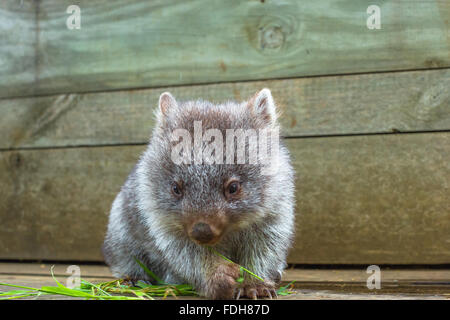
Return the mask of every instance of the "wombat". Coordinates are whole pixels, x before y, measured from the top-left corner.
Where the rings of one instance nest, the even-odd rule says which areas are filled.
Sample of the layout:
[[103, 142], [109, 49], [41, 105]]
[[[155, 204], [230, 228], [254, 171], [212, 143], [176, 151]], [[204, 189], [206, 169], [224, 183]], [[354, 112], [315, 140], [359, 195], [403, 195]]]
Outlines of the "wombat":
[[[262, 89], [247, 101], [216, 104], [203, 100], [179, 102], [168, 92], [161, 94], [158, 107], [155, 111], [156, 122], [149, 144], [113, 202], [106, 236], [103, 247], [103, 255], [115, 277], [154, 282], [135, 260], [140, 261], [166, 283], [189, 283], [202, 295], [210, 299], [276, 297], [276, 287], [286, 266], [286, 256], [293, 239], [294, 227], [294, 174], [288, 150], [281, 141], [274, 145], [279, 129], [276, 106], [269, 89]], [[273, 172], [262, 172], [267, 165], [258, 152], [258, 162], [249, 161], [255, 151], [251, 144], [253, 132], [265, 132], [272, 137], [265, 140], [259, 136], [259, 150], [266, 150], [276, 168]], [[243, 282], [236, 280], [241, 276], [238, 263], [263, 278], [264, 282], [245, 273]], [[243, 153], [236, 141], [245, 143]], [[217, 252], [229, 258], [234, 264], [220, 257]], [[228, 158], [238, 158], [241, 151], [241, 161], [232, 161]], [[193, 136], [194, 143], [181, 134]], [[237, 133], [247, 134], [241, 141]], [[234, 131], [236, 135], [229, 139], [228, 135]], [[215, 141], [216, 148], [207, 147]], [[220, 149], [226, 150], [226, 160]]]

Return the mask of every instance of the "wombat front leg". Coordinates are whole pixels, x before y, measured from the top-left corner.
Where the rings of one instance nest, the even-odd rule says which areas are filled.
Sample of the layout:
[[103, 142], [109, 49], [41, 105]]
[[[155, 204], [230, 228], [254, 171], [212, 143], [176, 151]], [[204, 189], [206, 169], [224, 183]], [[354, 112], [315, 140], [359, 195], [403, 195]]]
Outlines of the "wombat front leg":
[[208, 271], [207, 279], [204, 286], [201, 290], [206, 297], [210, 299], [233, 299], [235, 295], [238, 284], [237, 280], [239, 276], [239, 267], [237, 264], [226, 262], [225, 263], [221, 262], [213, 267], [209, 273]]
[[[280, 284], [282, 272], [286, 265], [285, 259], [286, 255], [286, 251], [283, 247], [277, 248], [270, 247], [267, 245], [264, 249], [264, 244], [260, 242], [260, 248], [247, 248], [240, 260], [239, 258], [239, 263], [255, 273], [265, 281], [262, 281], [249, 274], [244, 273], [244, 281], [235, 297], [237, 299], [244, 297], [252, 299], [263, 298], [268, 298], [272, 299], [277, 297], [276, 287]], [[264, 256], [259, 252], [265, 252]]]
[[264, 298], [266, 297], [271, 299], [277, 297], [276, 288], [276, 282], [271, 280], [266, 280], [263, 282], [255, 278], [250, 278], [250, 275], [245, 276], [245, 280], [243, 284], [241, 284], [236, 281], [240, 276], [240, 267], [238, 264], [226, 262], [221, 262], [208, 274], [207, 279], [204, 285], [200, 290], [206, 298], [213, 299], [237, 299], [246, 297], [251, 299]]

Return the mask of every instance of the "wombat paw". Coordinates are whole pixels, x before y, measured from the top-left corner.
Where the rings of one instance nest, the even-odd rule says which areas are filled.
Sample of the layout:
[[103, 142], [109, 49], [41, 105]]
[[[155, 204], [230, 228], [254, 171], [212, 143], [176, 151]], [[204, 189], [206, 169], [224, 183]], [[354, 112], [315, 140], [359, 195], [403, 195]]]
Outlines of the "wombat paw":
[[242, 287], [236, 288], [234, 298], [237, 300], [243, 297], [252, 299], [265, 298], [273, 299], [278, 297], [276, 291], [275, 286], [270, 283], [263, 283], [259, 284], [255, 283], [245, 284]]
[[206, 289], [206, 297], [213, 299], [232, 299], [234, 295], [234, 292], [238, 284], [236, 280], [239, 276], [239, 266], [235, 264], [229, 263], [219, 265], [214, 273], [208, 282], [208, 285]]

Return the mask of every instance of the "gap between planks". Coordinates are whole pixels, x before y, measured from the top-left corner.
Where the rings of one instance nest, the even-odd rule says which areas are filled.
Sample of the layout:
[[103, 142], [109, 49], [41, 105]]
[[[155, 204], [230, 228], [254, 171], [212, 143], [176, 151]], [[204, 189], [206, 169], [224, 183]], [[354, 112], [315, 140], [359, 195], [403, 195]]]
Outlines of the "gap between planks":
[[[69, 276], [66, 272], [69, 265], [79, 265], [81, 272], [81, 277], [102, 278], [113, 278], [112, 274], [107, 266], [102, 264], [89, 264], [41, 263], [0, 262], [0, 275], [48, 276], [50, 276], [50, 270], [53, 265], [53, 271], [55, 276]], [[283, 278], [283, 282], [289, 282], [293, 281], [300, 282], [318, 282], [349, 283], [351, 282], [358, 283], [367, 281], [368, 275], [365, 268], [361, 265], [361, 269], [351, 268], [353, 269], [327, 269], [305, 268], [292, 268], [286, 269]], [[446, 269], [422, 268], [424, 269], [408, 268], [385, 268], [381, 265], [383, 281], [388, 282], [407, 281], [437, 283], [448, 283], [450, 288], [450, 268]]]

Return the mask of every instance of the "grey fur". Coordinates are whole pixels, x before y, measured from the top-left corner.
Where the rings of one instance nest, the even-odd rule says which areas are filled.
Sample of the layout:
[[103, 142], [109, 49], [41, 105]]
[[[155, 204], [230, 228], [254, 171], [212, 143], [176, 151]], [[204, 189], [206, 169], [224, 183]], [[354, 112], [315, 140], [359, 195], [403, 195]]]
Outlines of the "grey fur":
[[[134, 257], [142, 261], [157, 275], [168, 283], [190, 283], [202, 294], [210, 298], [229, 297], [217, 293], [221, 286], [214, 287], [214, 271], [225, 261], [190, 239], [184, 228], [183, 219], [190, 216], [206, 217], [212, 220], [217, 212], [226, 213], [228, 221], [225, 234], [215, 246], [216, 250], [227, 256], [232, 260], [252, 270], [269, 282], [277, 283], [286, 265], [286, 257], [293, 238], [294, 226], [294, 174], [289, 157], [289, 153], [281, 141], [279, 147], [279, 170], [274, 176], [261, 175], [259, 165], [249, 164], [236, 165], [216, 164], [175, 165], [170, 159], [170, 133], [178, 127], [193, 131], [193, 121], [202, 120], [203, 130], [214, 128], [221, 130], [241, 128], [245, 129], [278, 128], [274, 104], [269, 89], [264, 89], [249, 101], [240, 103], [230, 102], [215, 104], [202, 100], [177, 103], [170, 94], [163, 94], [156, 112], [157, 122], [148, 146], [123, 186], [112, 205], [107, 233], [103, 248], [105, 260], [116, 277], [147, 280], [151, 280], [135, 261]], [[226, 201], [223, 192], [223, 180], [237, 176], [242, 184], [243, 196], [235, 201]], [[175, 199], [170, 189], [174, 180], [183, 181], [185, 187], [182, 199]]]

